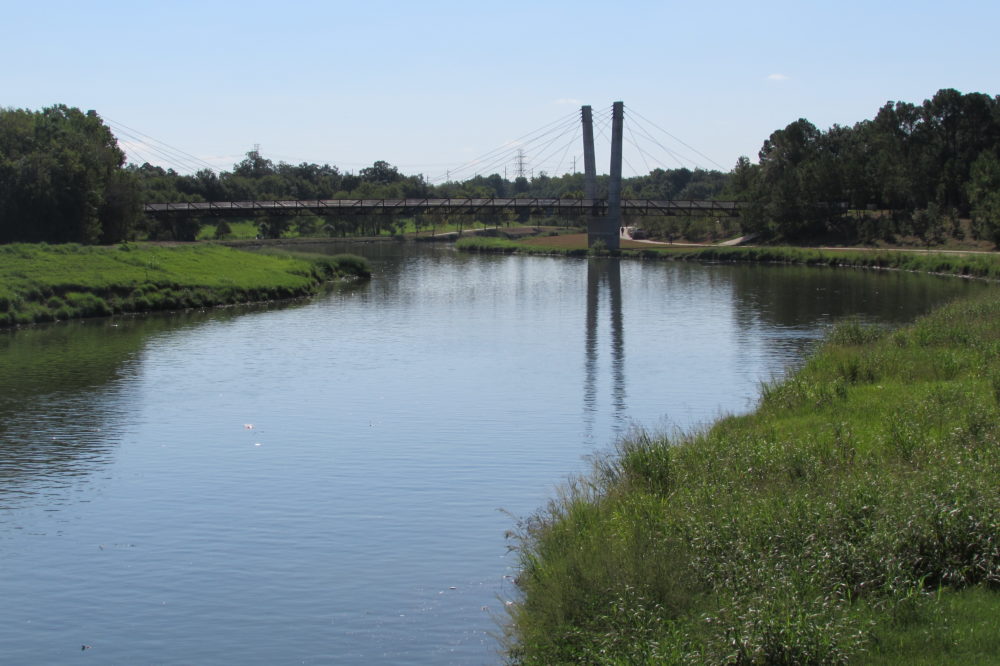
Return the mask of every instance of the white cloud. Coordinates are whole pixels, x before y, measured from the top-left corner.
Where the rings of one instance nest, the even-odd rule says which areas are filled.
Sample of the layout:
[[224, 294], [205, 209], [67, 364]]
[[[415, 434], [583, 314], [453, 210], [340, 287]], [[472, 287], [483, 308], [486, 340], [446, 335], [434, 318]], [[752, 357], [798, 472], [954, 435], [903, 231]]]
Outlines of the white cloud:
[[790, 77], [786, 75], [779, 73], [773, 73], [767, 76], [768, 81], [775, 81], [779, 82], [788, 80]]

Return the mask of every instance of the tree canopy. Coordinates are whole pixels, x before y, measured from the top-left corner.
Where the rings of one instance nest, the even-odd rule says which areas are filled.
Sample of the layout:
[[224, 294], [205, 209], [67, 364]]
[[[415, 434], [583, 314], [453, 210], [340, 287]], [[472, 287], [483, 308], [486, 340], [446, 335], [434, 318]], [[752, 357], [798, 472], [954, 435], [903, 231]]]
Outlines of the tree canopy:
[[[744, 220], [746, 230], [791, 239], [809, 238], [828, 233], [853, 236], [862, 241], [898, 234], [925, 235], [927, 224], [939, 224], [944, 219], [973, 218], [973, 229], [980, 237], [1000, 241], [1000, 210], [995, 200], [1000, 177], [1000, 98], [978, 93], [964, 94], [945, 88], [920, 105], [889, 100], [870, 120], [863, 120], [850, 127], [836, 125], [823, 132], [802, 118], [772, 133], [763, 144], [755, 165], [742, 157], [732, 172], [731, 195], [751, 203]], [[870, 218], [846, 215], [848, 211], [878, 210], [889, 213], [881, 225], [873, 224]]]
[[95, 111], [84, 112], [64, 105], [56, 105], [37, 112], [19, 109], [0, 109], [0, 242], [78, 242], [82, 243], [113, 242], [126, 238], [140, 213], [139, 191], [134, 177], [122, 168], [126, 158], [112, 133]]

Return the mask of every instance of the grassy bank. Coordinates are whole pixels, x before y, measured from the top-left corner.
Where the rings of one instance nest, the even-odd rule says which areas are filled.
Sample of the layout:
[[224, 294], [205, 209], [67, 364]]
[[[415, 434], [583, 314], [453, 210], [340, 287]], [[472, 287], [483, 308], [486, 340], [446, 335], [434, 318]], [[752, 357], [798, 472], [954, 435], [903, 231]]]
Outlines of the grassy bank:
[[954, 303], [897, 332], [843, 323], [798, 373], [765, 387], [757, 409], [749, 415], [725, 418], [702, 432], [672, 436], [636, 433], [595, 464], [592, 474], [569, 484], [555, 501], [520, 525], [516, 539], [521, 569], [518, 584], [524, 597], [511, 606], [510, 653], [512, 661], [533, 664], [572, 663], [987, 663], [1000, 650], [1000, 474], [1000, 294], [993, 291], [980, 298]]
[[18, 245], [0, 246], [0, 327], [128, 312], [167, 310], [292, 298], [315, 293], [324, 282], [340, 277], [366, 277], [370, 272], [364, 259], [350, 255], [305, 258], [289, 255], [250, 253], [213, 245], [167, 247], [140, 245], [105, 247], [70, 245]]
[[[893, 269], [933, 273], [942, 273], [1000, 280], [1000, 253], [952, 253], [916, 251], [828, 249], [798, 248], [794, 247], [652, 246], [626, 241], [615, 256], [631, 258], [713, 262], [746, 262]], [[537, 254], [571, 256], [585, 256], [591, 254], [583, 244], [572, 246], [546, 244], [547, 238], [512, 240], [496, 238], [471, 237], [459, 240], [456, 244], [458, 249], [469, 252], [516, 254]]]

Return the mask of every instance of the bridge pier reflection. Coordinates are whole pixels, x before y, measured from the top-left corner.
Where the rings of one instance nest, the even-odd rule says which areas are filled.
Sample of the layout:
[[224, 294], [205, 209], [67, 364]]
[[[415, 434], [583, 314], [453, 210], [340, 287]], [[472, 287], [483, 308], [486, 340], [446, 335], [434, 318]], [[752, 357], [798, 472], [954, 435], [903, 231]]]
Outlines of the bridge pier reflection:
[[585, 335], [585, 371], [584, 404], [586, 431], [589, 437], [594, 429], [594, 420], [598, 411], [599, 337], [603, 328], [600, 324], [601, 298], [606, 298], [608, 307], [610, 347], [611, 410], [615, 431], [622, 431], [626, 425], [626, 398], [624, 360], [625, 355], [620, 260], [616, 258], [589, 258], [587, 265], [587, 293]]

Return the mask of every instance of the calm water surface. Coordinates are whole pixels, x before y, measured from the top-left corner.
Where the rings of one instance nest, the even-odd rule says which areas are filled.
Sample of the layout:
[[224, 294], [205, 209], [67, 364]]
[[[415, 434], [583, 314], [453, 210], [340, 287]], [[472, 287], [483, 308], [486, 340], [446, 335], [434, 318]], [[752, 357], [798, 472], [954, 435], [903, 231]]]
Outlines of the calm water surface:
[[498, 664], [495, 637], [516, 564], [503, 533], [546, 501], [560, 482], [636, 424], [652, 429], [685, 428], [752, 407], [761, 383], [797, 363], [833, 320], [851, 312], [873, 321], [904, 322], [947, 298], [982, 287], [961, 281], [899, 274], [749, 266], [711, 266], [550, 258], [463, 256], [447, 248], [368, 246], [378, 273], [370, 284], [338, 289], [302, 304], [73, 323], [0, 334], [0, 657], [3, 663], [202, 664], [243, 663]]

